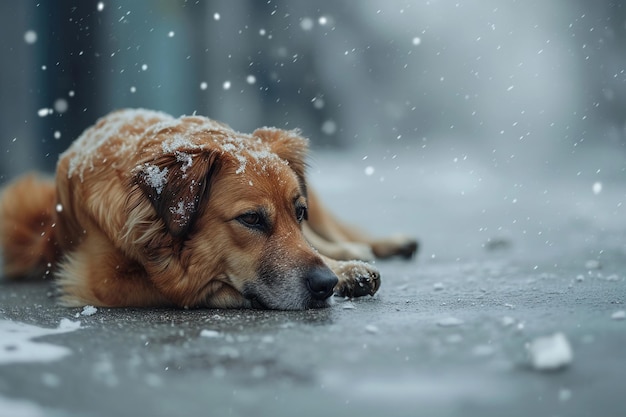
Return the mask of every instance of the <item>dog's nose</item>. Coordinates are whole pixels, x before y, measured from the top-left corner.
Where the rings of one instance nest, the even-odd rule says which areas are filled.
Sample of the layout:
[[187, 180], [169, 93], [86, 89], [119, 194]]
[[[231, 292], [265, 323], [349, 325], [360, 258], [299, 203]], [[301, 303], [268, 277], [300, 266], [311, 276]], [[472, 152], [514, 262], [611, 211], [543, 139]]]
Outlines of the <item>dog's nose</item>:
[[319, 300], [323, 300], [329, 297], [332, 293], [335, 286], [338, 282], [338, 279], [334, 273], [329, 269], [325, 267], [315, 267], [309, 271], [306, 277], [306, 282], [307, 288], [313, 298]]

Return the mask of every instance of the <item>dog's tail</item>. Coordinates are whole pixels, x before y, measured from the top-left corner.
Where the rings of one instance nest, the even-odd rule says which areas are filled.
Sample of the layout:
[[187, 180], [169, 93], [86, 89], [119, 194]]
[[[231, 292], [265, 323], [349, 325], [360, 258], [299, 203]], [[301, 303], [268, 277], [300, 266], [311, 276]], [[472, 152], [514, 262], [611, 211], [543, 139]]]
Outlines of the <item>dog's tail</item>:
[[48, 273], [57, 258], [57, 245], [55, 237], [56, 191], [54, 180], [43, 178], [33, 174], [19, 178], [7, 185], [0, 194], [0, 252], [2, 252], [2, 269], [5, 276], [12, 279]]

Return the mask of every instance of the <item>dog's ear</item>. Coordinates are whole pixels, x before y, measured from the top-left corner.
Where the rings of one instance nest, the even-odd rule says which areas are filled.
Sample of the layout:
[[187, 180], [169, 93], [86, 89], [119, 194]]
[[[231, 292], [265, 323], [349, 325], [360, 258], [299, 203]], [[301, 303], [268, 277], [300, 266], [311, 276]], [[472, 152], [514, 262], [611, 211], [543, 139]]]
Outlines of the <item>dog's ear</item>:
[[184, 236], [196, 218], [200, 207], [208, 196], [211, 179], [219, 169], [219, 159], [216, 152], [204, 150], [200, 151], [196, 150], [187, 152], [183, 151], [177, 151], [172, 154], [165, 154], [155, 159], [137, 166], [134, 172], [133, 181], [150, 201], [158, 216], [162, 219], [171, 235], [175, 237]]
[[260, 139], [264, 142], [269, 145], [270, 149], [282, 159], [288, 162], [291, 169], [295, 172], [299, 179], [304, 192], [306, 193], [306, 186], [305, 175], [307, 166], [306, 161], [308, 150], [308, 139], [301, 136], [299, 130], [293, 130], [287, 131], [275, 128], [264, 127], [254, 131], [252, 135]]

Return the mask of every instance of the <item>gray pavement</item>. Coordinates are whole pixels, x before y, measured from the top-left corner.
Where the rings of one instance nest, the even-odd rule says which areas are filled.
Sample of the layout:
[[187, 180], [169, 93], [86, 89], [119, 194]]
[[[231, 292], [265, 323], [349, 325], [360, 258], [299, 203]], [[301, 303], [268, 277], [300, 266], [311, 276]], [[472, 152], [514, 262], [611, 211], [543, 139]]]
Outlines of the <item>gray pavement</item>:
[[[420, 237], [423, 249], [416, 260], [379, 262], [384, 281], [377, 296], [351, 301], [337, 299], [333, 308], [298, 312], [240, 310], [98, 309], [94, 311], [58, 307], [51, 296], [51, 282], [0, 283], [0, 416], [170, 416], [174, 415], [247, 416], [622, 416], [626, 407], [626, 320], [620, 320], [626, 298], [626, 257], [624, 211], [623, 162], [606, 154], [601, 178], [594, 167], [580, 171], [577, 161], [565, 161], [553, 176], [538, 170], [495, 169], [486, 162], [435, 150], [426, 157], [419, 150], [397, 152], [376, 150], [355, 154], [317, 154], [312, 161], [311, 179], [328, 203], [345, 217], [378, 233], [400, 231]], [[554, 371], [532, 367], [527, 347], [529, 341], [562, 332], [572, 349], [571, 359], [558, 350], [553, 361], [565, 363]]]

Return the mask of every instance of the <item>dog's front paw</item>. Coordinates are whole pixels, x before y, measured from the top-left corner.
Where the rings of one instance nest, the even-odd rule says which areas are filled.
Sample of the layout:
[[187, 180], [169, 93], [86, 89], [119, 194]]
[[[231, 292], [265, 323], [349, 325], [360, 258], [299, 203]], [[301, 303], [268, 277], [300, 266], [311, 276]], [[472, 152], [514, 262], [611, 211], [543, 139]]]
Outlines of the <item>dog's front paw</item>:
[[377, 292], [380, 287], [381, 282], [379, 270], [370, 264], [358, 261], [347, 261], [345, 262], [338, 262], [334, 272], [338, 276], [339, 281], [334, 290], [335, 295], [345, 297], [353, 298], [368, 295], [372, 296]]

